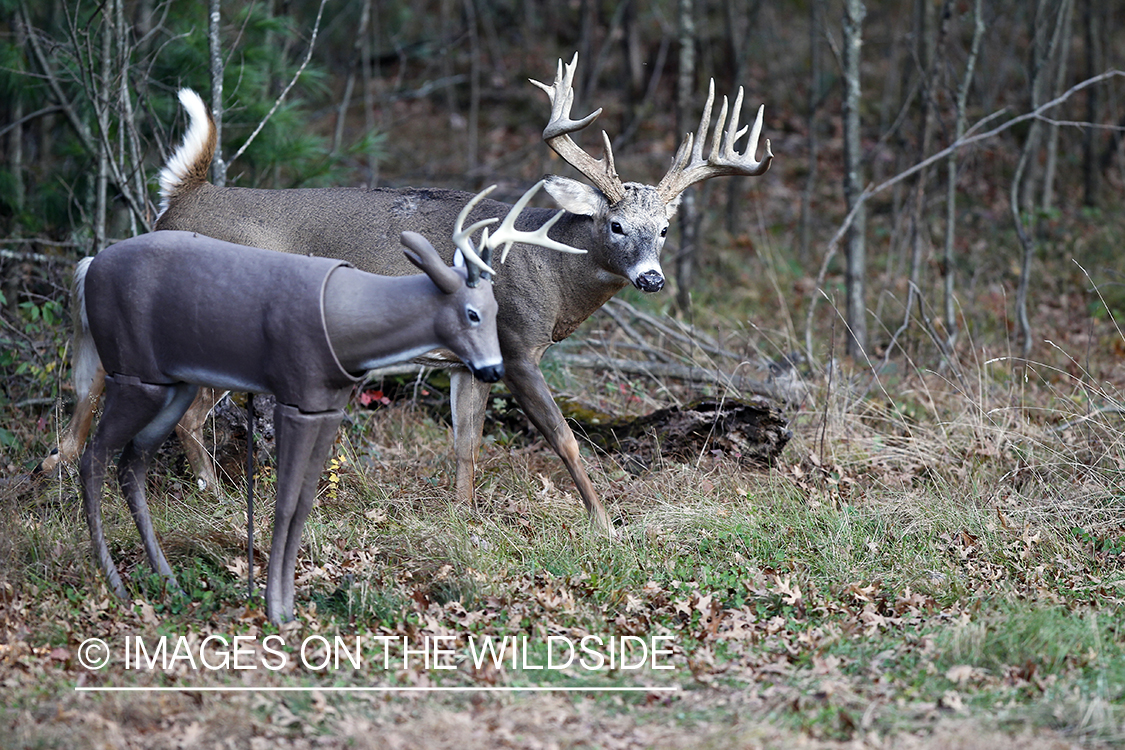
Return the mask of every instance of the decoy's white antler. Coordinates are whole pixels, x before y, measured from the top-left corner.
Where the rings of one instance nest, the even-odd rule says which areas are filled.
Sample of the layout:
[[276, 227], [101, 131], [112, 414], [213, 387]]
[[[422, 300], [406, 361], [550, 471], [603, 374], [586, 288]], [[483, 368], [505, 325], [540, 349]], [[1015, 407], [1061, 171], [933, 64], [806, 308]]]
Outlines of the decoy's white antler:
[[[499, 257], [500, 263], [504, 263], [511, 246], [516, 243], [524, 243], [572, 254], [583, 254], [588, 251], [551, 239], [547, 234], [565, 212], [561, 210], [535, 231], [523, 231], [515, 229], [516, 220], [538, 190], [544, 186], [546, 180], [540, 180], [527, 190], [508, 212], [498, 228], [490, 235], [488, 227], [499, 221], [496, 217], [487, 218], [476, 222], [466, 229], [462, 227], [472, 210], [498, 186], [492, 185], [475, 195], [460, 212], [456, 220], [453, 241], [468, 262], [475, 266], [478, 274], [488, 274], [482, 278], [488, 278], [496, 273], [490, 265], [494, 249], [504, 245]], [[470, 236], [482, 228], [481, 249], [479, 254], [475, 251]], [[474, 271], [471, 265], [469, 272], [470, 286], [476, 285]]]

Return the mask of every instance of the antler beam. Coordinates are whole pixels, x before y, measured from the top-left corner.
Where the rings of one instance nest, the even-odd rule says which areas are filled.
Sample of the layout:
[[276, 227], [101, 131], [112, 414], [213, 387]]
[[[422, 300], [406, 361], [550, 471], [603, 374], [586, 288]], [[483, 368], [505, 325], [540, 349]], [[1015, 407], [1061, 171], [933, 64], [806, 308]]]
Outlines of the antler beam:
[[601, 107], [581, 120], [573, 120], [570, 116], [574, 96], [573, 80], [578, 58], [577, 51], [571, 62], [564, 67], [562, 60], [558, 62], [555, 82], [550, 86], [529, 78], [531, 83], [545, 91], [551, 101], [552, 109], [550, 121], [543, 131], [543, 139], [556, 153], [580, 172], [604, 194], [611, 203], [616, 203], [624, 197], [624, 187], [616, 171], [609, 136], [602, 131], [605, 156], [602, 160], [595, 159], [572, 140], [571, 134], [586, 128], [602, 111]]
[[753, 124], [745, 153], [738, 153], [734, 145], [747, 131], [747, 127], [738, 128], [744, 92], [740, 86], [735, 102], [729, 126], [724, 130], [728, 109], [728, 99], [724, 96], [709, 155], [704, 159], [703, 150], [707, 138], [714, 98], [714, 82], [712, 78], [703, 115], [695, 135], [688, 133], [677, 152], [669, 171], [657, 186], [657, 191], [666, 202], [671, 201], [691, 185], [717, 176], [760, 176], [768, 170], [773, 158], [769, 138], [765, 142], [765, 156], [760, 160], [754, 159], [763, 123], [764, 105], [760, 106]]

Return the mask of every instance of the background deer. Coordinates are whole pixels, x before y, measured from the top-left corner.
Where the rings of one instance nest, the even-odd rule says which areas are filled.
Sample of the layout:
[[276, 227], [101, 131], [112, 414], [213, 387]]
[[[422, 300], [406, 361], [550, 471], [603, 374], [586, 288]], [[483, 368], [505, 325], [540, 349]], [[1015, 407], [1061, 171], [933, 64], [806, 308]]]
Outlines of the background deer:
[[517, 240], [571, 251], [538, 234], [515, 232], [511, 223], [539, 185], [534, 186], [490, 239], [485, 228], [480, 258], [473, 249], [468, 236], [495, 218], [462, 229], [471, 202], [457, 220], [453, 241], [472, 262], [466, 272], [449, 268], [422, 235], [403, 232], [404, 257], [425, 274], [390, 279], [351, 268], [344, 261], [245, 247], [183, 231], [159, 231], [120, 242], [81, 262], [76, 270], [75, 299], [78, 321], [75, 374], [98, 371], [104, 374], [105, 407], [97, 432], [81, 458], [80, 477], [85, 513], [97, 559], [115, 594], [126, 599], [126, 591], [105, 543], [101, 517], [101, 496], [105, 467], [119, 449], [118, 478], [152, 567], [173, 588], [179, 588], [154, 533], [145, 497], [145, 479], [152, 456], [193, 401], [201, 385], [276, 395], [277, 494], [266, 590], [267, 615], [273, 623], [292, 619], [294, 611], [294, 570], [302, 529], [315, 499], [318, 481], [352, 388], [367, 370], [442, 348], [452, 351], [482, 382], [494, 382], [505, 374], [496, 331], [497, 306], [489, 279], [491, 247]]
[[[748, 130], [738, 126], [743, 96], [740, 88], [727, 126], [728, 103], [724, 97], [710, 149], [704, 154], [714, 97], [713, 80], [697, 133], [687, 134], [664, 178], [656, 186], [620, 181], [607, 135], [603, 134], [605, 157], [596, 160], [572, 141], [571, 134], [588, 126], [601, 113], [601, 108], [579, 120], [570, 119], [577, 54], [567, 66], [559, 61], [552, 86], [533, 81], [551, 100], [551, 118], [542, 135], [547, 144], [589, 180], [593, 186], [560, 176], [546, 177], [546, 190], [565, 212], [552, 231], [554, 239], [589, 251], [584, 256], [518, 253], [495, 282], [494, 291], [499, 308], [497, 327], [505, 365], [505, 382], [528, 417], [563, 460], [594, 524], [612, 534], [612, 525], [581, 462], [578, 443], [555, 402], [538, 366], [545, 349], [564, 338], [628, 283], [645, 292], [658, 292], [665, 284], [659, 258], [670, 222], [684, 190], [696, 183], [722, 175], [762, 175], [773, 159], [768, 138], [762, 160], [755, 159], [764, 111], [760, 106], [743, 154], [734, 145]], [[427, 236], [448, 236], [467, 194], [448, 190], [336, 188], [277, 190], [216, 187], [206, 181], [215, 146], [215, 129], [203, 101], [191, 90], [182, 90], [179, 98], [192, 120], [185, 138], [161, 174], [162, 209], [155, 228], [190, 230], [237, 243], [291, 252], [312, 252], [348, 261], [357, 268], [386, 275], [408, 274], [412, 269], [397, 250], [399, 233], [412, 230]], [[451, 389], [458, 501], [472, 501], [476, 457], [480, 446], [489, 385], [475, 379], [449, 354], [420, 359], [429, 366], [453, 366]], [[213, 400], [194, 405], [178, 429], [194, 469], [204, 481], [215, 482], [209, 457], [201, 450], [201, 429]], [[74, 454], [84, 439], [92, 403], [82, 399], [70, 427], [60, 440], [59, 454], [43, 467]], [[553, 212], [532, 207], [519, 216], [520, 229], [541, 228]], [[485, 200], [469, 217], [474, 220], [505, 215], [509, 205]]]

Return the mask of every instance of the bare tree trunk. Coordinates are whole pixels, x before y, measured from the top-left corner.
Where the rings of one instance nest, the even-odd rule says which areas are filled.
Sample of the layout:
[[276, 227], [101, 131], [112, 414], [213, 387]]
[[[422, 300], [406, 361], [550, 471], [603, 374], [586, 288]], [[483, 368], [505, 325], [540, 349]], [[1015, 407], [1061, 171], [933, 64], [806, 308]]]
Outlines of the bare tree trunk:
[[[359, 24], [353, 46], [353, 54], [345, 84], [345, 88], [337, 112], [337, 117], [332, 146], [332, 153], [337, 153], [341, 147], [348, 112], [350, 108], [357, 76], [357, 69], [368, 65], [364, 49], [369, 45], [367, 32], [370, 19], [371, 2], [364, 0], [361, 5]], [[366, 85], [367, 79], [364, 75], [362, 85]]]
[[[102, 136], [96, 139], [97, 159], [97, 174], [94, 217], [94, 254], [99, 253], [107, 244], [106, 220], [108, 211], [107, 192], [110, 154], [108, 152], [108, 81], [112, 78], [111, 52], [112, 6], [108, 2], [102, 8], [100, 75], [103, 83], [100, 91], [96, 90], [91, 93]], [[97, 77], [93, 77], [96, 86]]]
[[[587, 65], [595, 60], [594, 39], [595, 31], [598, 27], [598, 5], [597, 0], [580, 0], [578, 5], [579, 15], [579, 32], [578, 43], [579, 59], [588, 61]], [[593, 66], [588, 66], [586, 71], [579, 76], [580, 89], [575, 92], [575, 100], [590, 101], [590, 84], [594, 76]]]
[[9, 134], [9, 147], [10, 161], [13, 183], [13, 202], [18, 214], [24, 209], [26, 189], [24, 183], [23, 146], [23, 127], [21, 123], [24, 115], [24, 107], [22, 99], [16, 99], [13, 111], [13, 126]]
[[[1085, 46], [1085, 78], [1091, 78], [1101, 66], [1101, 46], [1100, 41], [1101, 17], [1099, 10], [1105, 7], [1096, 0], [1083, 0], [1083, 19]], [[1083, 131], [1083, 204], [1092, 207], [1097, 205], [1098, 186], [1100, 173], [1095, 144], [1095, 128], [1087, 126]], [[1086, 106], [1086, 123], [1097, 123], [1100, 107], [1099, 89], [1095, 87], [1087, 93]]]
[[[922, 134], [916, 164], [925, 161], [930, 151], [934, 127], [935, 98], [940, 72], [937, 61], [943, 49], [951, 12], [952, 0], [943, 0], [940, 24], [936, 34], [936, 40], [930, 40], [927, 29], [932, 25], [925, 9], [920, 9], [918, 16], [918, 29], [916, 54], [918, 60], [926, 65], [920, 72]], [[910, 247], [909, 281], [906, 304], [902, 323], [894, 333], [886, 349], [884, 361], [888, 360], [899, 338], [908, 329], [915, 303], [921, 307], [921, 273], [925, 242], [925, 200], [929, 173], [927, 169], [920, 169], [917, 175], [912, 203], [913, 211], [910, 221], [909, 243]]]
[[[26, 188], [24, 180], [24, 161], [23, 146], [24, 128], [22, 122], [24, 114], [24, 103], [22, 97], [17, 97], [13, 113], [13, 127], [9, 135], [9, 149], [11, 156], [11, 166], [14, 185], [13, 201], [18, 213], [22, 213], [26, 198]], [[20, 18], [18, 13], [12, 10], [10, 25], [14, 27], [17, 47], [22, 50], [26, 48], [27, 41], [26, 37], [30, 30], [26, 29]]]
[[[762, 0], [756, 0], [749, 4], [732, 0], [725, 0], [725, 8], [728, 27], [727, 36], [733, 62], [735, 84], [742, 85], [746, 77], [749, 58], [752, 47], [752, 42], [748, 35], [759, 26], [758, 18]], [[726, 225], [728, 233], [734, 236], [738, 231], [742, 205], [741, 196], [747, 184], [746, 177], [736, 177], [726, 179]], [[821, 0], [813, 0], [814, 4], [818, 4]]]
[[[860, 56], [862, 45], [862, 26], [866, 13], [865, 0], [844, 0], [844, 41], [843, 58], [845, 94], [843, 106], [844, 134], [844, 192], [849, 213], [856, 206], [863, 189], [861, 174], [862, 153], [859, 110], [861, 99]], [[859, 206], [847, 235], [845, 280], [847, 297], [846, 314], [849, 335], [846, 350], [851, 357], [863, 357], [867, 347], [865, 276], [866, 267], [865, 246], [866, 206]]]
[[799, 258], [803, 260], [810, 258], [812, 210], [812, 198], [818, 176], [818, 148], [816, 116], [821, 96], [822, 56], [822, 47], [820, 38], [823, 31], [823, 0], [811, 0], [809, 14], [810, 71], [807, 119], [808, 172], [801, 198], [801, 207], [799, 231]]
[[[145, 222], [153, 218], [149, 212], [142, 156], [137, 113], [133, 105], [134, 90], [139, 92], [145, 89], [143, 85], [133, 86], [132, 63], [134, 48], [131, 36], [131, 27], [126, 22], [124, 11], [125, 0], [114, 0], [116, 11], [115, 35], [117, 42], [117, 66], [119, 77], [118, 97], [119, 135], [121, 142], [119, 152], [122, 163], [127, 157], [130, 168], [125, 177], [129, 180], [138, 204], [145, 209]], [[138, 217], [134, 212], [129, 212], [130, 236], [136, 236], [140, 231], [137, 221]]]
[[[1061, 35], [1057, 57], [1055, 83], [1052, 93], [1052, 97], [1056, 96], [1066, 89], [1067, 66], [1070, 49], [1071, 32], [1073, 24], [1073, 0], [1062, 0], [1062, 6], [1059, 11]], [[1044, 168], [1042, 201], [1041, 205], [1044, 212], [1052, 210], [1054, 202], [1054, 185], [1057, 167], [1059, 126], [1053, 123], [1047, 125], [1047, 143], [1046, 160]]]
[[464, 0], [464, 6], [467, 19], [470, 45], [470, 107], [467, 128], [466, 171], [469, 175], [475, 173], [479, 160], [478, 150], [479, 144], [478, 132], [481, 91], [481, 55], [477, 11], [474, 0]]
[[[955, 150], [949, 154], [946, 164], [946, 227], [943, 258], [943, 304], [947, 351], [952, 351], [958, 335], [958, 329], [954, 296], [955, 274], [956, 198], [957, 170], [957, 156]], [[964, 75], [959, 85], [955, 107], [954, 143], [963, 137], [966, 125], [966, 110], [968, 95], [971, 86], [985, 28], [982, 13], [982, 0], [974, 0], [973, 13], [973, 34]]]
[[641, 30], [636, 17], [636, 2], [632, 0], [624, 0], [624, 14], [622, 20], [622, 49], [628, 84], [627, 89], [627, 101], [629, 110], [634, 112], [642, 99], [645, 91], [644, 59], [644, 51], [641, 39]]
[[506, 39], [502, 40], [496, 25], [495, 3], [481, 2], [476, 9], [477, 19], [480, 29], [479, 33], [483, 32], [489, 56], [489, 68], [500, 78], [506, 78], [508, 74], [505, 56]]
[[[376, 128], [376, 112], [375, 81], [380, 72], [376, 65], [374, 50], [377, 45], [380, 16], [379, 0], [366, 0], [371, 8], [371, 20], [368, 33], [364, 35], [363, 46], [363, 73], [365, 124], [365, 132], [369, 137]], [[377, 186], [379, 178], [379, 166], [377, 149], [374, 140], [368, 139], [369, 148], [367, 156], [368, 175], [367, 184], [371, 187]]]
[[218, 187], [224, 186], [227, 172], [227, 165], [222, 156], [223, 88], [223, 77], [224, 69], [220, 36], [221, 19], [220, 14], [221, 0], [209, 0], [209, 19], [208, 30], [211, 88], [212, 86], [211, 108], [216, 130], [216, 149], [213, 161], [211, 178], [214, 185]]
[[[679, 133], [689, 132], [692, 128], [690, 121], [695, 84], [695, 24], [693, 0], [679, 0], [678, 6], [679, 28], [679, 65], [677, 83], [676, 119]], [[690, 307], [697, 242], [698, 212], [695, 188], [688, 188], [684, 193], [679, 207], [680, 249], [675, 261], [677, 284], [677, 305], [681, 311], [687, 311]]]
[[[1026, 359], [1031, 349], [1031, 328], [1027, 308], [1032, 258], [1034, 254], [1036, 242], [1025, 223], [1023, 215], [1024, 209], [1032, 207], [1023, 201], [1029, 196], [1028, 184], [1033, 181], [1026, 176], [1026, 172], [1038, 147], [1040, 136], [1040, 121], [1036, 119], [1031, 122], [1013, 179], [1009, 197], [1016, 231], [1022, 250], [1022, 258], [1016, 298], [1016, 316], [1019, 334], [1021, 359]], [[1050, 41], [1045, 51], [1039, 43], [1033, 44], [1030, 87], [1032, 110], [1037, 109], [1041, 103], [1044, 79], [1048, 77], [1048, 63], [1058, 48], [1061, 35], [1062, 15], [1068, 0], [1060, 0], [1057, 16], [1052, 19], [1046, 11], [1047, 0], [1040, 0], [1035, 18], [1037, 28], [1033, 29], [1033, 37], [1039, 37], [1040, 26], [1053, 23]]]
[[[1056, 4], [1060, 10], [1067, 0], [1037, 0], [1029, 36], [1031, 41], [1029, 73], [1031, 105], [1033, 109], [1046, 98], [1049, 78], [1047, 74], [1059, 36], [1059, 30], [1056, 26], [1052, 29], [1052, 22], [1057, 24], [1059, 20], [1052, 11]], [[1038, 207], [1039, 184], [1042, 177], [1040, 160], [1031, 157], [1025, 166], [1019, 193], [1021, 211], [1031, 211]], [[1030, 129], [1028, 146], [1032, 155], [1037, 153], [1042, 142], [1042, 127], [1037, 126]]]

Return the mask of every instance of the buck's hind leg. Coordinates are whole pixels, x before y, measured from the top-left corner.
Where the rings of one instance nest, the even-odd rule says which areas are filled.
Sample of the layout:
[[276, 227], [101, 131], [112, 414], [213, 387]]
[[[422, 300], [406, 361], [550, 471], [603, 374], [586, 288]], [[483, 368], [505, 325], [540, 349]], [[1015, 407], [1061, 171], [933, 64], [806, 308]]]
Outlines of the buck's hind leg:
[[122, 492], [128, 504], [151, 566], [165, 581], [168, 588], [175, 590], [179, 588], [171, 569], [166, 560], [154, 530], [145, 494], [145, 485], [148, 469], [155, 453], [170, 434], [195, 397], [199, 387], [187, 384], [179, 384], [170, 388], [164, 387], [163, 403], [158, 412], [146, 426], [141, 429], [123, 449], [118, 466], [118, 477]]
[[132, 376], [106, 376], [103, 415], [95, 434], [82, 456], [79, 469], [84, 511], [97, 561], [115, 595], [121, 599], [127, 599], [127, 593], [106, 544], [102, 520], [101, 503], [105, 471], [111, 457], [154, 420], [166, 403], [170, 389], [166, 386], [145, 384]]
[[90, 429], [94, 412], [103, 390], [105, 373], [99, 366], [95, 372], [90, 386], [87, 392], [80, 395], [70, 421], [58, 438], [58, 446], [33, 469], [32, 475], [51, 475], [60, 465], [71, 463], [81, 453]]
[[217, 494], [219, 490], [217, 474], [213, 458], [207, 450], [203, 438], [203, 426], [216, 403], [228, 392], [207, 387], [198, 389], [197, 395], [176, 426], [176, 432], [201, 489]]
[[295, 564], [301, 541], [303, 526], [314, 504], [319, 477], [334, 441], [336, 432], [343, 415], [341, 410], [317, 413], [305, 413], [285, 404], [277, 404], [274, 413], [277, 474], [275, 514], [266, 588], [267, 618], [276, 623], [293, 619], [295, 607]]

